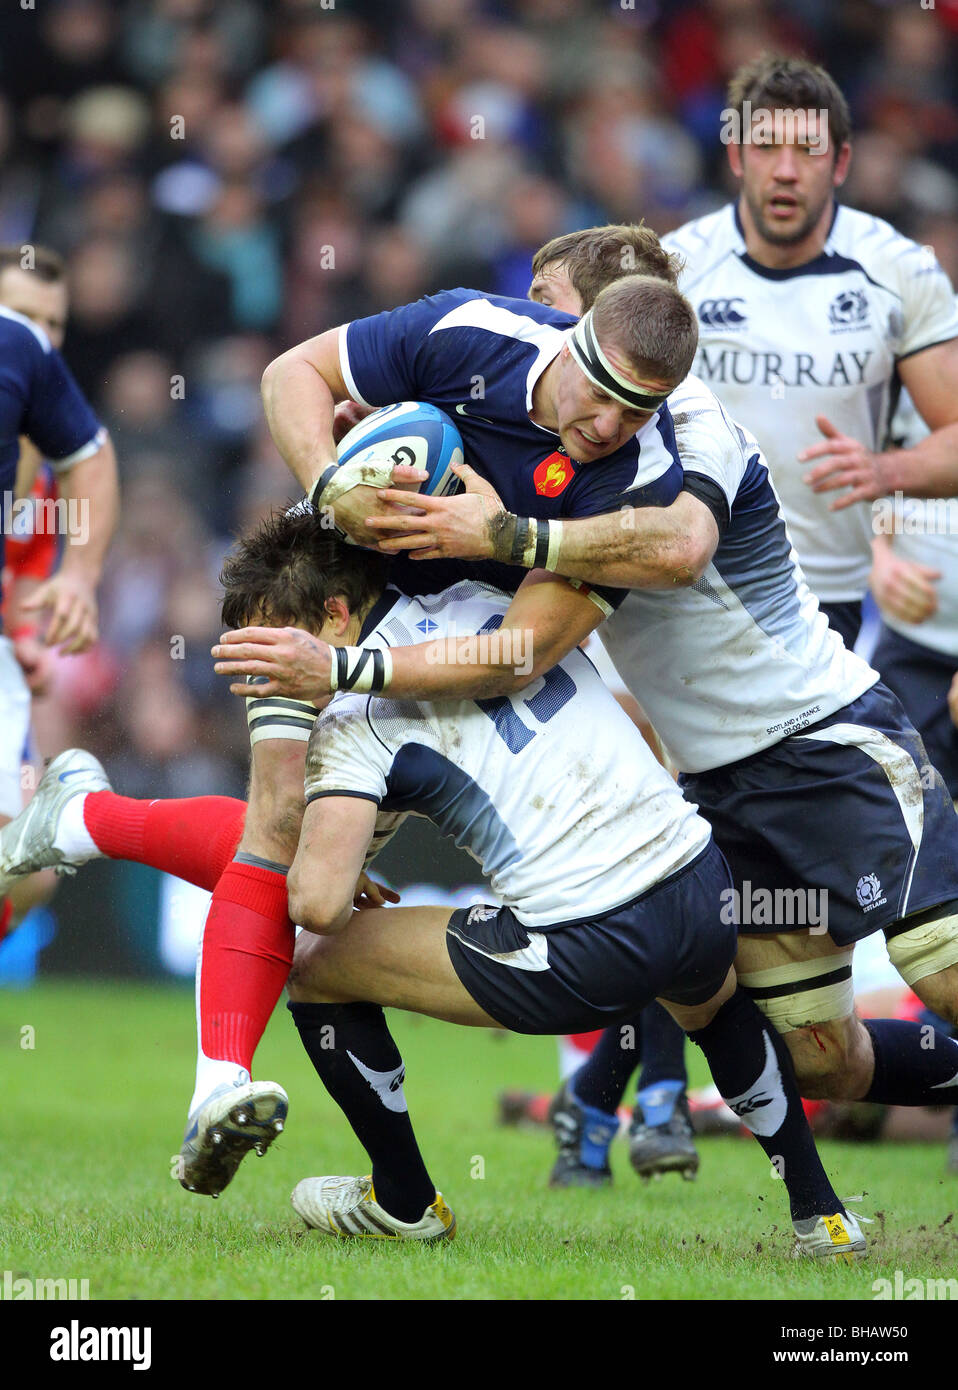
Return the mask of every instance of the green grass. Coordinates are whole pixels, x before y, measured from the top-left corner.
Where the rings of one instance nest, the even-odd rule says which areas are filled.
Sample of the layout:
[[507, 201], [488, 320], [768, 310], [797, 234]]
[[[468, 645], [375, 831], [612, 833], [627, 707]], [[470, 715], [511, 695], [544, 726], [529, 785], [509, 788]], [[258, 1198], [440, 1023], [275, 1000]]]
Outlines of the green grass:
[[[614, 1152], [615, 1186], [604, 1192], [551, 1192], [544, 1186], [553, 1154], [548, 1135], [496, 1127], [494, 1097], [504, 1085], [551, 1090], [555, 1079], [554, 1041], [493, 1035], [395, 1014], [390, 1018], [407, 1066], [407, 1098], [432, 1175], [459, 1216], [457, 1240], [439, 1248], [336, 1242], [305, 1231], [287, 1203], [290, 1190], [306, 1174], [365, 1172], [364, 1158], [349, 1128], [317, 1082], [284, 1009], [278, 1010], [257, 1057], [257, 1075], [281, 1080], [291, 1096], [290, 1124], [264, 1161], [249, 1156], [221, 1200], [190, 1197], [169, 1177], [193, 1080], [192, 997], [184, 990], [58, 981], [0, 995], [0, 1057], [4, 1121], [0, 1130], [0, 1266], [19, 1278], [87, 1278], [93, 1299], [622, 1299], [632, 1290], [636, 1299], [870, 1299], [878, 1277], [952, 1277], [958, 1264], [957, 1223], [947, 1221], [958, 1200], [958, 1179], [944, 1177], [942, 1150], [935, 1146], [822, 1144], [822, 1155], [840, 1193], [867, 1193], [860, 1209], [872, 1216], [870, 1259], [854, 1267], [831, 1268], [787, 1259], [790, 1229], [784, 1191], [755, 1143], [737, 1139], [703, 1140], [700, 1178], [693, 1185], [670, 1178], [644, 1188], [630, 1171], [622, 1144]], [[21, 1047], [24, 1026], [35, 1030], [35, 1047]]]

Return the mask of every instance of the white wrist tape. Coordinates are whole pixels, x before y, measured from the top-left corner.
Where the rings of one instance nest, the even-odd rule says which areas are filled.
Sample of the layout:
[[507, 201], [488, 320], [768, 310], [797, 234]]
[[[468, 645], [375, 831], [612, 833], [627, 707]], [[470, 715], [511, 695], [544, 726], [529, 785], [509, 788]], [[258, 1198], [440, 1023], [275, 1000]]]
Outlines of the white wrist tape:
[[563, 525], [561, 521], [530, 518], [520, 518], [517, 523], [516, 549], [521, 546], [521, 558], [517, 561], [525, 568], [554, 570], [558, 562], [562, 536]]
[[392, 475], [394, 464], [392, 460], [368, 461], [358, 458], [338, 466], [331, 466], [321, 474], [310, 495], [314, 508], [333, 506], [338, 499], [357, 486], [368, 486], [383, 488], [392, 486]]
[[391, 653], [386, 649], [345, 646], [332, 648], [333, 659], [330, 674], [330, 690], [335, 691], [340, 690], [361, 693], [380, 693], [388, 687], [392, 674], [392, 664]]

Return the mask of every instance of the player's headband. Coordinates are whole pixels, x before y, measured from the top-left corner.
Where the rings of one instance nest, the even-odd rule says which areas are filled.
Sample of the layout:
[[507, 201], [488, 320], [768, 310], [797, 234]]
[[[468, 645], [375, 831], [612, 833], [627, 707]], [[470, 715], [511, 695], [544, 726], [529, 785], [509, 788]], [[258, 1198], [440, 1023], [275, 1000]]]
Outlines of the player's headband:
[[592, 325], [593, 310], [591, 308], [578, 322], [567, 341], [572, 356], [585, 375], [611, 397], [633, 409], [651, 411], [658, 409], [671, 392], [654, 392], [638, 387], [616, 370], [603, 353]]

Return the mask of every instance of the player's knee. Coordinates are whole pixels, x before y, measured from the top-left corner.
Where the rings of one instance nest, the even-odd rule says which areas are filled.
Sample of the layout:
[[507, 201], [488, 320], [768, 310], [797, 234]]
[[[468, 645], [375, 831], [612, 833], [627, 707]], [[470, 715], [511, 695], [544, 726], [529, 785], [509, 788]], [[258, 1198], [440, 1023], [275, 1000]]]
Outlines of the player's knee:
[[303, 932], [297, 939], [293, 960], [287, 982], [287, 987], [290, 1000], [294, 1002], [321, 1002], [323, 998], [323, 943], [319, 938], [309, 933]]
[[958, 1026], [958, 966], [951, 966], [945, 969], [922, 978], [914, 983], [913, 991], [930, 1011], [954, 1026]]
[[32, 909], [49, 903], [54, 896], [58, 885], [58, 879], [53, 869], [45, 869], [30, 874], [10, 886], [8, 894], [13, 904], [14, 918], [19, 919]]
[[871, 1084], [873, 1065], [873, 1053], [868, 1035], [856, 1017], [816, 1023], [790, 1030], [783, 1035], [793, 1061], [800, 1094], [809, 1099], [861, 1099]]

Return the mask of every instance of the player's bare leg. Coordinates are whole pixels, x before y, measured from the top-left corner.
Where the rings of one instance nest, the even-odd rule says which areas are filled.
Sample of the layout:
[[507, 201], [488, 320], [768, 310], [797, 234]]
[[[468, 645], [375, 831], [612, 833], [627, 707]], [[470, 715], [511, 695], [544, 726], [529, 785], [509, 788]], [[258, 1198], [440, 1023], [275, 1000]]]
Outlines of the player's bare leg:
[[[923, 1106], [958, 1102], [958, 1044], [937, 1029], [900, 1019], [858, 1019], [855, 1013], [850, 969], [852, 950], [837, 948], [829, 936], [798, 931], [771, 936], [740, 935], [736, 967], [742, 984], [784, 1038], [793, 1061], [801, 1094], [814, 1099], [861, 1100], [888, 1105]], [[958, 950], [958, 938], [949, 944], [947, 930], [929, 930], [931, 923], [891, 937], [889, 954], [924, 1002], [947, 1017], [954, 1017], [954, 1002], [949, 1006], [947, 991], [952, 987], [953, 966], [915, 980], [913, 971], [927, 968], [929, 961], [947, 959], [948, 950]]]
[[[373, 1234], [355, 1229], [373, 1199], [377, 1219], [426, 1220], [434, 1187], [423, 1165], [400, 1093], [404, 1069], [385, 1022], [382, 1007], [396, 1007], [471, 1026], [498, 1026], [496, 1020], [473, 1000], [459, 979], [445, 947], [449, 909], [403, 908], [357, 912], [340, 932], [325, 937], [304, 932], [298, 941], [289, 984], [291, 1012], [319, 1075], [350, 1120], [374, 1164], [370, 1189], [341, 1186], [356, 1180], [311, 1179], [298, 1188], [293, 1202], [310, 1223], [333, 1234]], [[731, 969], [719, 990], [704, 1003], [691, 1006], [660, 1000], [706, 1055], [717, 1086], [785, 1176], [796, 1232], [808, 1254], [862, 1254], [865, 1244], [853, 1218], [848, 1217], [821, 1167], [794, 1082], [786, 1048], [737, 985]], [[308, 927], [311, 917], [307, 870], [290, 882], [294, 914]], [[338, 1193], [344, 1201], [336, 1210], [348, 1226], [337, 1230], [332, 1204]], [[395, 1179], [396, 1165], [405, 1171], [405, 1180]]]
[[739, 934], [736, 970], [740, 983], [783, 1036], [791, 1054], [801, 1094], [811, 1099], [861, 1099], [871, 1084], [874, 1065], [873, 1043], [855, 1012], [851, 972], [853, 948], [840, 948], [827, 933], [815, 934], [800, 930], [787, 933], [760, 935]]

